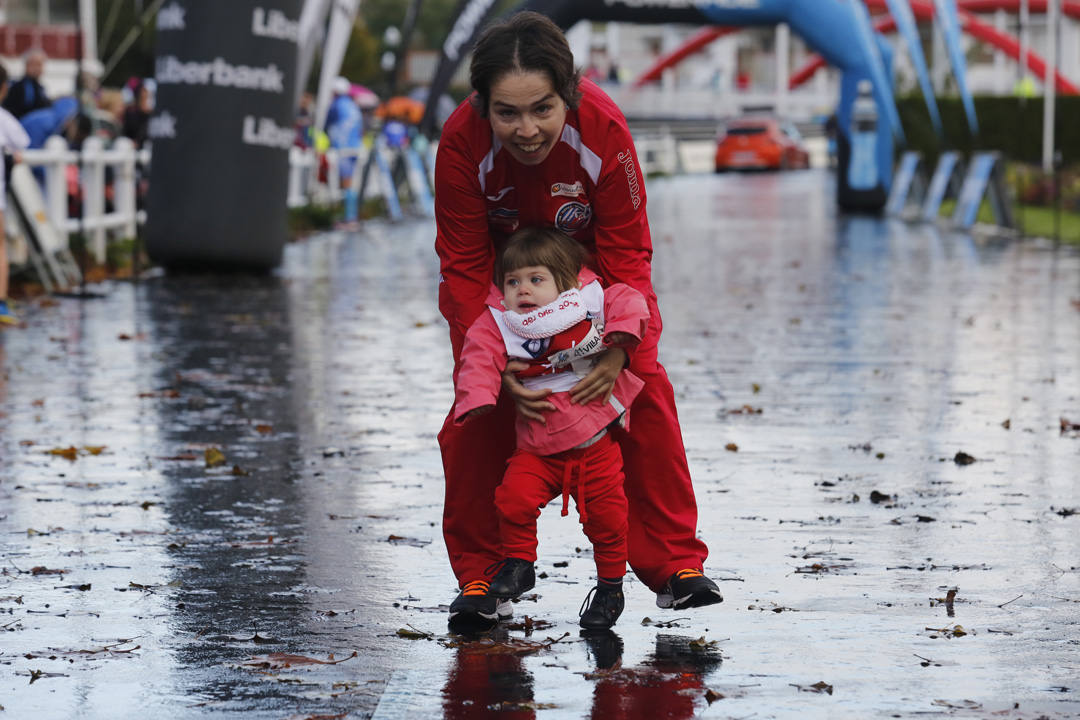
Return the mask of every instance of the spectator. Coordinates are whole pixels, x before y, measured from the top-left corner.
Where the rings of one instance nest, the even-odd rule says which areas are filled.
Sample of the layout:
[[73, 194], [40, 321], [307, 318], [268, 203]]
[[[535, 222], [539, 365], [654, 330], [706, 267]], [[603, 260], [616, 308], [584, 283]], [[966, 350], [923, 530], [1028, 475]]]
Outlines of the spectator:
[[29, 113], [19, 120], [30, 139], [29, 148], [35, 149], [44, 147], [45, 142], [51, 135], [59, 135], [64, 137], [72, 147], [80, 147], [83, 140], [91, 133], [91, 123], [87, 116], [79, 112], [78, 101], [73, 97], [64, 97], [56, 100], [52, 105]]
[[121, 134], [122, 123], [126, 109], [121, 90], [105, 88], [100, 91], [97, 104], [98, 108], [97, 117], [99, 132], [106, 132], [110, 139], [116, 137]]
[[334, 98], [331, 103], [326, 120], [326, 131], [330, 141], [330, 145], [341, 153], [338, 163], [340, 182], [344, 195], [345, 212], [344, 218], [345, 224], [352, 224], [358, 221], [358, 194], [356, 189], [351, 186], [357, 160], [357, 152], [361, 146], [363, 122], [359, 107], [350, 95], [351, 84], [345, 77], [337, 77], [333, 85]]
[[51, 102], [39, 80], [43, 70], [46, 57], [43, 51], [39, 49], [33, 49], [24, 53], [25, 73], [23, 78], [11, 84], [7, 97], [3, 100], [3, 107], [9, 111], [12, 115], [19, 119], [29, 113], [49, 106]]
[[122, 135], [133, 140], [137, 147], [141, 148], [148, 139], [148, 127], [150, 116], [154, 108], [156, 84], [153, 79], [147, 78], [138, 84], [134, 91], [134, 100], [124, 111], [122, 123]]
[[307, 149], [313, 147], [314, 139], [312, 126], [314, 110], [314, 95], [309, 92], [304, 92], [301, 96], [296, 116], [294, 145], [302, 149]]
[[[4, 214], [6, 203], [6, 172], [0, 172], [0, 233], [0, 270], [0, 325], [17, 324], [18, 319], [8, 298], [9, 267], [7, 253], [6, 228]], [[29, 137], [17, 119], [5, 109], [0, 108], [0, 148], [6, 153], [11, 150], [15, 162], [19, 161], [19, 151], [29, 146]], [[6, 70], [0, 65], [0, 102], [4, 101], [8, 88], [8, 79]]]

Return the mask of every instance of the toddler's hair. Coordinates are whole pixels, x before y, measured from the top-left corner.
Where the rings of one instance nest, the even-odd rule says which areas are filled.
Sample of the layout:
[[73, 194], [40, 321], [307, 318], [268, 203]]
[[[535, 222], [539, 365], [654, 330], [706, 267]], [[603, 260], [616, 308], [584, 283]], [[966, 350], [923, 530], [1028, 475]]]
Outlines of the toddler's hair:
[[502, 288], [506, 274], [524, 267], [537, 266], [544, 266], [551, 272], [560, 293], [578, 286], [578, 276], [587, 254], [580, 243], [554, 227], [533, 226], [519, 230], [510, 237], [503, 251], [497, 266], [497, 284]]

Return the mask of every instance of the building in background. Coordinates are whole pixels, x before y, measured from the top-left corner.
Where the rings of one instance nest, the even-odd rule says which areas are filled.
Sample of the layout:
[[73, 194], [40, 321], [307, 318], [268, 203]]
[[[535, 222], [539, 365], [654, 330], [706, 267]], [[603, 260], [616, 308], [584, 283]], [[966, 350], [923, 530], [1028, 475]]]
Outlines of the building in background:
[[12, 78], [21, 78], [24, 73], [23, 55], [30, 49], [41, 49], [48, 57], [41, 80], [48, 95], [53, 98], [74, 93], [79, 50], [80, 27], [84, 38], [82, 53], [84, 70], [99, 77], [102, 69], [97, 53], [95, 4], [93, 0], [0, 0], [0, 60]]

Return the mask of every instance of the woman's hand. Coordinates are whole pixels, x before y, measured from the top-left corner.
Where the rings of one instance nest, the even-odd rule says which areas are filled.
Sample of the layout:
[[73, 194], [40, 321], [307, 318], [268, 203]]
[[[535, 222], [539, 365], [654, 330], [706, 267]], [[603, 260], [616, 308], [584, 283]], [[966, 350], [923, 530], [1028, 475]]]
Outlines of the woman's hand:
[[502, 385], [513, 397], [518, 413], [524, 417], [545, 424], [547, 423], [541, 411], [555, 410], [555, 406], [545, 398], [553, 392], [549, 389], [529, 390], [517, 379], [514, 373], [527, 369], [530, 365], [521, 361], [510, 361], [502, 375]]
[[627, 358], [627, 352], [619, 347], [613, 347], [601, 355], [592, 370], [569, 391], [572, 402], [579, 404], [584, 404], [600, 398], [605, 404], [610, 398], [617, 376], [624, 366]]

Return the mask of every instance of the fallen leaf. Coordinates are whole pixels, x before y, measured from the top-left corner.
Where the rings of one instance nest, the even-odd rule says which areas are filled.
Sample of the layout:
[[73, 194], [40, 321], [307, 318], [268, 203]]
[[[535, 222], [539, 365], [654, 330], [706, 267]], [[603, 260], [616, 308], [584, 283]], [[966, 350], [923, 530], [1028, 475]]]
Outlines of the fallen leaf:
[[976, 458], [962, 451], [958, 451], [954, 457], [954, 462], [958, 465], [964, 466], [976, 462]]
[[54, 448], [48, 451], [48, 454], [63, 457], [70, 461], [76, 460], [78, 450], [73, 446], [65, 448]]
[[232, 476], [238, 476], [242, 477], [246, 476], [250, 476], [251, 473], [237, 465], [233, 465], [231, 472]]
[[406, 639], [431, 639], [435, 636], [431, 633], [418, 630], [409, 625], [403, 628], [399, 628], [396, 632], [396, 636]]
[[924, 630], [937, 633], [946, 638], [962, 637], [971, 634], [960, 625], [956, 625], [952, 627], [939, 628], [925, 627]]
[[641, 622], [641, 625], [667, 629], [672, 628], [681, 627], [678, 621], [685, 621], [691, 619], [686, 617], [675, 618], [670, 620], [660, 621], [655, 621], [648, 617], [644, 617]]
[[216, 467], [226, 463], [226, 458], [223, 452], [216, 448], [207, 448], [204, 453], [205, 467], [210, 468]]
[[733, 443], [729, 443], [725, 445], [725, 450], [731, 452], [737, 452], [739, 448], [737, 444]]
[[512, 637], [499, 641], [489, 638], [484, 638], [479, 640], [463, 639], [440, 639], [439, 643], [445, 647], [460, 649], [463, 654], [486, 655], [511, 655], [522, 656], [537, 653], [547, 649], [569, 636], [568, 632], [557, 638], [549, 638], [545, 641], [540, 642]]
[[726, 698], [723, 694], [710, 689], [707, 689], [704, 697], [709, 705], [718, 700]]
[[499, 625], [510, 630], [515, 630], [524, 631], [527, 635], [536, 630], [547, 629], [553, 627], [553, 623], [542, 619], [534, 619], [526, 614], [522, 622], [504, 622]]
[[697, 639], [688, 641], [688, 646], [694, 650], [705, 650], [714, 648], [718, 645], [718, 641], [708, 641], [702, 636]]
[[335, 665], [359, 656], [355, 650], [351, 655], [336, 661], [331, 654], [327, 661], [296, 654], [282, 653], [274, 653], [263, 656], [257, 656], [250, 658], [248, 662], [241, 663], [242, 666], [255, 668], [276, 670], [301, 665]]
[[106, 448], [106, 446], [84, 446], [83, 449], [89, 454], [95, 456], [100, 455]]
[[932, 706], [943, 707], [953, 709], [961, 709], [974, 710], [981, 709], [981, 704], [971, 700], [963, 700], [958, 704], [945, 700], [937, 699], [931, 702]]
[[42, 566], [38, 566], [31, 568], [30, 573], [35, 576], [44, 575], [61, 575], [70, 571], [61, 569], [52, 569]]
[[268, 424], [257, 424], [255, 427], [256, 431], [262, 434], [268, 434], [272, 433], [274, 429], [272, 425]]
[[757, 383], [752, 383], [752, 391], [755, 395], [759, 393], [761, 389], [761, 385]]
[[873, 504], [890, 503], [895, 499], [895, 495], [890, 495], [873, 490], [870, 495], [870, 500]]
[[175, 389], [168, 388], [157, 391], [142, 392], [138, 394], [138, 398], [152, 398], [156, 397], [171, 398], [176, 398], [180, 397], [180, 392]]
[[387, 542], [398, 545], [407, 545], [415, 547], [423, 547], [432, 542], [429, 540], [422, 540], [395, 535], [391, 534], [387, 539]]

